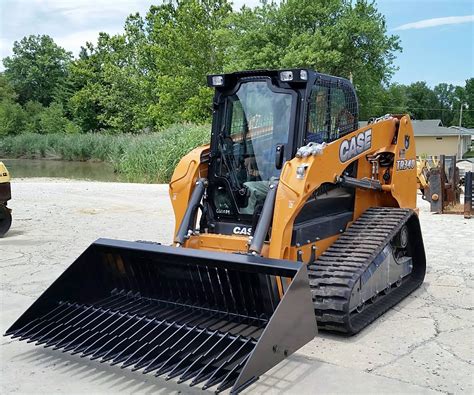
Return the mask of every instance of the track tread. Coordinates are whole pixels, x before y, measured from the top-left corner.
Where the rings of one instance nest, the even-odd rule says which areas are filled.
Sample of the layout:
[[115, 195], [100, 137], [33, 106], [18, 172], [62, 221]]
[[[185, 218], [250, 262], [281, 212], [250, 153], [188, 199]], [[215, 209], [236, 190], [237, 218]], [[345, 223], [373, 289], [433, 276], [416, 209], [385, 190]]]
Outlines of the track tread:
[[331, 246], [312, 264], [308, 266], [308, 274], [318, 327], [325, 330], [354, 334], [358, 332], [405, 297], [420, 285], [424, 279], [409, 275], [407, 281], [384, 296], [380, 296], [361, 312], [349, 312], [350, 300], [353, 287], [377, 255], [409, 219], [414, 214], [413, 210], [396, 208], [376, 207], [367, 210], [343, 233], [335, 243]]

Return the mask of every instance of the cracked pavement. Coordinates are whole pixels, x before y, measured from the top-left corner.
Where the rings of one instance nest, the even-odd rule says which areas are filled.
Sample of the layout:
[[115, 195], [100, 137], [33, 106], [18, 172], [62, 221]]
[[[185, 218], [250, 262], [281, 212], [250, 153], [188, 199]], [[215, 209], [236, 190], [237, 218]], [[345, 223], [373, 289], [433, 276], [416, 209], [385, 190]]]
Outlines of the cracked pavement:
[[[423, 286], [355, 337], [344, 337], [322, 333], [292, 356], [275, 367], [244, 392], [252, 394], [374, 393], [399, 394], [474, 394], [474, 291], [474, 242], [474, 219], [468, 220], [458, 215], [436, 215], [429, 213], [429, 204], [419, 199], [420, 215], [428, 266], [426, 278]], [[1, 296], [1, 328], [2, 334], [92, 241], [100, 237], [134, 240], [149, 240], [167, 243], [171, 240], [174, 222], [166, 185], [123, 184], [45, 179], [19, 179], [12, 183], [14, 225], [6, 238], [0, 240]], [[3, 337], [0, 341], [0, 387], [4, 393], [201, 393], [202, 390], [92, 361], [19, 342]]]

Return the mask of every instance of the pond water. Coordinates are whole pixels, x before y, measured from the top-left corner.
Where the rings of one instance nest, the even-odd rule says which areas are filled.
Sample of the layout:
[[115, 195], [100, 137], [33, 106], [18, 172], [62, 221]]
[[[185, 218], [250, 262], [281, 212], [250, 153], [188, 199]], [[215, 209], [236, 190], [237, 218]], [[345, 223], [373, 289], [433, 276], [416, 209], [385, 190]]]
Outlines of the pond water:
[[114, 173], [113, 167], [109, 164], [101, 162], [82, 162], [36, 159], [4, 159], [0, 159], [7, 167], [12, 177], [17, 178], [27, 177], [30, 178], [38, 177], [59, 178], [100, 181], [118, 182], [122, 181], [117, 174]]

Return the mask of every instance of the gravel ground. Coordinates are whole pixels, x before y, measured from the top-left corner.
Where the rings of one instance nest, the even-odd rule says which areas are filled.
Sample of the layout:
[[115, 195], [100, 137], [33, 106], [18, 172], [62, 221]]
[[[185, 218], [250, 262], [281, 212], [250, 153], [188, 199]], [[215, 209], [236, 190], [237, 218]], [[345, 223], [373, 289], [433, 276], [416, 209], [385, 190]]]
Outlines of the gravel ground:
[[[474, 394], [473, 346], [474, 342], [473, 244], [474, 236], [474, 222], [457, 215], [433, 215], [429, 213], [427, 204], [419, 199], [420, 214], [428, 263], [428, 272], [423, 286], [357, 336], [348, 338], [321, 334], [288, 359], [279, 364], [246, 392], [254, 394], [367, 393], [459, 393]], [[19, 179], [12, 182], [14, 224], [8, 236], [0, 241], [1, 293], [1, 330], [3, 334], [11, 324], [91, 242], [100, 237], [118, 238], [128, 240], [153, 240], [167, 243], [171, 240], [174, 222], [166, 185], [152, 185], [88, 182], [46, 179]], [[45, 349], [1, 337], [0, 350], [0, 387], [2, 393], [180, 393], [203, 392], [157, 378]]]

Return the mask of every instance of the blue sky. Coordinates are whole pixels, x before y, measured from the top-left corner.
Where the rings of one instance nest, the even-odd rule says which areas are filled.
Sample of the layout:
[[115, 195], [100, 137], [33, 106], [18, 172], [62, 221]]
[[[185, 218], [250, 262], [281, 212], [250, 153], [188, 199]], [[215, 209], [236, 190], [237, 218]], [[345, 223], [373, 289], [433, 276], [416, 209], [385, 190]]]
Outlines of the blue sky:
[[[464, 80], [474, 76], [474, 0], [377, 0], [379, 11], [386, 16], [389, 33], [400, 35], [403, 51], [397, 55], [396, 65], [400, 68], [391, 80], [404, 84], [422, 80], [433, 86], [440, 82], [464, 85]], [[94, 41], [99, 31], [113, 33], [121, 32], [126, 15], [136, 11], [144, 14], [151, 5], [161, 1], [137, 0], [0, 0], [0, 58], [10, 55], [13, 42], [28, 34], [49, 34], [60, 45], [76, 54], [85, 41]], [[254, 6], [259, 0], [234, 0], [234, 5], [237, 9], [243, 4]]]

